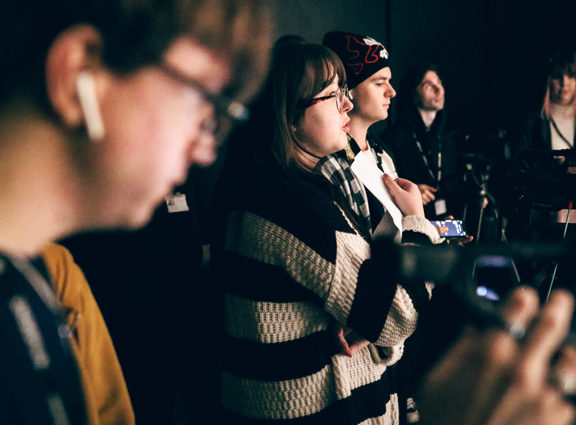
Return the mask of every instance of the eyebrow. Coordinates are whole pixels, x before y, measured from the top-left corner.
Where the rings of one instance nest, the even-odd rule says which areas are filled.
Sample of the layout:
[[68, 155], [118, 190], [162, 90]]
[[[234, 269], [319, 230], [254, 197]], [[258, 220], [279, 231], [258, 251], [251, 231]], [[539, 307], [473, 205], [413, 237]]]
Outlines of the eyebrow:
[[340, 86], [336, 84], [334, 87], [334, 83], [331, 83], [331, 84], [324, 88], [321, 92], [328, 90], [327, 93], [329, 93], [334, 92], [338, 90]]
[[440, 80], [436, 81], [432, 80], [423, 80], [420, 84], [420, 85], [431, 84], [442, 84], [442, 81]]

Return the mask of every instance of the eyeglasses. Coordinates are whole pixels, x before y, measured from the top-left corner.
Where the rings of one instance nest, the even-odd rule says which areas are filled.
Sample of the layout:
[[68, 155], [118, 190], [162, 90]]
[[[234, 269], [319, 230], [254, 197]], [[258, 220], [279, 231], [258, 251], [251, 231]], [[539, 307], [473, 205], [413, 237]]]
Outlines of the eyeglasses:
[[214, 113], [212, 118], [204, 121], [201, 128], [204, 132], [212, 134], [217, 138], [223, 138], [235, 123], [246, 121], [249, 117], [249, 112], [245, 105], [232, 99], [209, 92], [206, 87], [191, 77], [183, 75], [180, 71], [165, 63], [160, 63], [159, 67], [165, 74], [176, 80], [180, 83], [188, 86], [199, 94], [200, 94], [204, 101], [212, 105]]
[[354, 99], [349, 89], [345, 86], [346, 87], [339, 87], [335, 93], [325, 96], [317, 97], [313, 98], [303, 106], [307, 108], [323, 101], [333, 98], [335, 98], [336, 102], [336, 106], [339, 112], [342, 112], [343, 108], [343, 103], [345, 98], [351, 102]]

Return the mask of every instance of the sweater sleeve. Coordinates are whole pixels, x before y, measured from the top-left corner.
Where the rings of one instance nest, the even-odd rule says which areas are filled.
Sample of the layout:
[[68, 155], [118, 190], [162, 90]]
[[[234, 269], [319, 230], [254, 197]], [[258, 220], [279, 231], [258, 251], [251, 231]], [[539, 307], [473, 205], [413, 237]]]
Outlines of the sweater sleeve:
[[417, 216], [405, 216], [402, 221], [403, 228], [402, 241], [403, 244], [417, 244], [421, 245], [430, 244], [441, 244], [445, 239], [439, 236], [439, 234], [435, 226], [430, 221], [423, 217]]
[[266, 208], [256, 208], [252, 211], [236, 211], [229, 222], [227, 248], [236, 255], [283, 270], [295, 282], [314, 294], [325, 310], [340, 323], [349, 327], [365, 338], [376, 344], [389, 347], [401, 344], [414, 332], [418, 316], [417, 307], [429, 295], [424, 283], [416, 288], [407, 288], [397, 283], [395, 270], [397, 265], [393, 250], [381, 246], [375, 249], [355, 231], [342, 211], [328, 194], [311, 187], [288, 188], [282, 192], [282, 196], [267, 197]]

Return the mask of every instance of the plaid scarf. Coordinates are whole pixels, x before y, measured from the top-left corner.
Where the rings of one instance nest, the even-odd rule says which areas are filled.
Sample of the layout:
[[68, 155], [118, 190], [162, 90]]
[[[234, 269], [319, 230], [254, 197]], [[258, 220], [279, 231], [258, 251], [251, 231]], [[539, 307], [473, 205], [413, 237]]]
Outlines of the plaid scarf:
[[359, 224], [361, 232], [367, 235], [371, 235], [371, 228], [370, 215], [367, 197], [363, 184], [355, 175], [352, 171], [345, 150], [327, 156], [321, 159], [318, 165], [319, 172], [337, 189], [344, 200], [349, 211], [354, 214], [355, 222]]

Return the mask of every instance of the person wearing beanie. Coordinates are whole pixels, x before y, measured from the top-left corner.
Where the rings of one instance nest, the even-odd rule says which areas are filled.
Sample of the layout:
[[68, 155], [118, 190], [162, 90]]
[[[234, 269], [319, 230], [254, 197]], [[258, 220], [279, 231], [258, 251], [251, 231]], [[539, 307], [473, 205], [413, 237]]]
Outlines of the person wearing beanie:
[[[328, 170], [333, 167], [338, 157], [348, 162], [367, 188], [367, 197], [373, 234], [395, 235], [397, 240], [401, 239], [402, 230], [422, 230], [413, 228], [405, 229], [395, 204], [387, 202], [383, 203], [374, 190], [379, 182], [369, 181], [366, 168], [374, 164], [378, 167], [380, 173], [388, 174], [394, 179], [398, 177], [391, 150], [383, 144], [377, 136], [368, 131], [374, 123], [387, 119], [391, 101], [397, 94], [391, 83], [392, 76], [388, 51], [383, 44], [368, 36], [342, 31], [333, 31], [325, 34], [323, 44], [336, 52], [342, 61], [346, 70], [348, 87], [352, 95], [354, 108], [350, 113], [350, 143], [344, 158], [344, 153], [339, 153], [324, 159], [323, 171], [326, 176], [330, 174]], [[439, 243], [444, 240], [440, 238], [434, 242]]]
[[[351, 168], [364, 184], [371, 226], [371, 237], [393, 234], [398, 242], [408, 241], [408, 235], [420, 235], [423, 241], [426, 234], [421, 227], [424, 223], [411, 221], [409, 217], [394, 217], [397, 206], [394, 202], [382, 202], [376, 191], [380, 174], [385, 173], [394, 179], [398, 178], [394, 162], [390, 154], [374, 134], [369, 133], [369, 129], [374, 123], [387, 119], [391, 100], [397, 94], [390, 81], [392, 76], [388, 51], [383, 45], [371, 37], [339, 31], [333, 31], [324, 35], [323, 44], [333, 50], [340, 57], [346, 70], [348, 87], [351, 93], [354, 107], [349, 113], [350, 121], [349, 146], [344, 152], [339, 152], [324, 158], [321, 168], [322, 173], [338, 188], [338, 183], [332, 175], [339, 175], [331, 170], [341, 167], [343, 169]], [[402, 346], [405, 355], [394, 364], [392, 374], [396, 381], [400, 423], [410, 423], [418, 420], [418, 414], [412, 395], [412, 389], [407, 386], [409, 377], [404, 373], [405, 368], [406, 344]], [[435, 244], [440, 243], [444, 240], [437, 234], [430, 241]], [[376, 170], [376, 166], [379, 173], [369, 172], [368, 169]], [[439, 233], [444, 230], [437, 229]]]
[[[377, 165], [381, 172], [387, 173], [393, 178], [397, 178], [394, 163], [390, 155], [376, 144], [369, 144], [368, 139], [368, 128], [374, 123], [387, 118], [390, 101], [396, 93], [390, 83], [391, 73], [388, 59], [390, 54], [383, 45], [371, 37], [340, 31], [333, 31], [325, 34], [323, 41], [324, 45], [337, 53], [344, 65], [347, 75], [347, 83], [353, 98], [354, 108], [350, 113], [350, 142], [344, 159], [351, 165], [359, 152], [366, 152]], [[367, 194], [372, 230], [376, 230], [379, 224], [384, 224], [380, 228], [384, 233], [400, 235], [401, 224], [397, 221], [395, 226], [388, 215], [388, 220], [382, 220], [386, 215], [386, 208], [368, 190]], [[324, 175], [329, 174], [324, 170], [330, 167], [330, 162], [335, 162], [338, 155], [345, 156], [341, 153], [324, 160], [327, 165], [323, 167]]]

